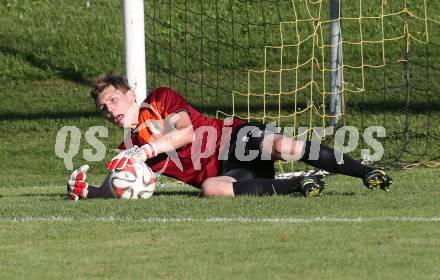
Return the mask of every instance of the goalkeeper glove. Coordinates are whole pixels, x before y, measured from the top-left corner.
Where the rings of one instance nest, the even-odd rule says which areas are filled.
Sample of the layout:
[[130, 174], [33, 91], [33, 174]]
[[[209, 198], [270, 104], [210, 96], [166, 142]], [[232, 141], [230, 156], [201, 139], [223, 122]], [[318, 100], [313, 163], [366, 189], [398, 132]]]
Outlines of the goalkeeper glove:
[[88, 171], [89, 167], [88, 165], [82, 165], [80, 168], [72, 172], [72, 173], [68, 179], [67, 184], [67, 191], [70, 199], [76, 201], [81, 198], [84, 199], [87, 197], [88, 191], [88, 184], [86, 181], [86, 172]]
[[131, 148], [120, 153], [107, 163], [107, 169], [111, 171], [124, 169], [128, 165], [132, 165], [134, 160], [139, 160], [143, 162], [147, 160], [156, 156], [157, 154], [157, 150], [154, 144], [150, 143], [151, 144], [146, 144], [140, 147], [135, 146]]

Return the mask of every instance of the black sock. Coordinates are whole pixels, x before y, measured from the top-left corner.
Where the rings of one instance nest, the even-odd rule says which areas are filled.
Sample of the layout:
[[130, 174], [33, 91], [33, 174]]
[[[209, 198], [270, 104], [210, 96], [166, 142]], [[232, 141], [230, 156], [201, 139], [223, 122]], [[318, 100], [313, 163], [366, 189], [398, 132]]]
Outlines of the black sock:
[[[366, 166], [344, 154], [336, 151], [322, 144], [319, 144], [319, 142], [306, 140], [305, 143], [305, 151], [300, 161], [308, 164], [314, 167], [325, 170], [332, 173], [336, 173], [360, 178], [364, 178], [365, 174], [366, 174], [372, 170], [370, 167]], [[319, 147], [319, 154], [317, 154], [317, 150]], [[342, 158], [343, 163], [339, 164]], [[311, 149], [312, 144], [313, 148]]]
[[299, 183], [304, 177], [298, 177], [290, 179], [257, 179], [242, 181], [238, 181], [233, 183], [234, 195], [253, 195], [260, 196], [271, 195], [275, 195], [279, 194], [282, 195], [289, 194], [300, 191]]
[[99, 187], [89, 186], [88, 189], [88, 193], [87, 197], [88, 199], [99, 198], [107, 198], [105, 199], [112, 198], [116, 198], [115, 194], [114, 193], [110, 188], [103, 186]]

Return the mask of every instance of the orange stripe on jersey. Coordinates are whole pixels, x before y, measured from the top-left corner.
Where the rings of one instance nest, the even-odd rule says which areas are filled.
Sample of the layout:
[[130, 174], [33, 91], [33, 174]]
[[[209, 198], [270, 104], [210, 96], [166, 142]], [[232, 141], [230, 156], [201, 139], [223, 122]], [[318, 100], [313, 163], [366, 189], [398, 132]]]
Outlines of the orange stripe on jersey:
[[158, 88], [152, 92], [141, 106], [139, 115], [137, 132], [144, 143], [148, 143], [155, 139], [154, 135], [159, 135], [164, 133], [165, 123], [165, 119], [172, 114], [188, 106], [188, 102], [174, 91], [168, 88]]
[[154, 134], [159, 134], [163, 133], [164, 123], [163, 117], [154, 112], [156, 110], [152, 104], [151, 108], [142, 108], [139, 115], [139, 123], [136, 129], [139, 136], [144, 143], [148, 143], [154, 140]]

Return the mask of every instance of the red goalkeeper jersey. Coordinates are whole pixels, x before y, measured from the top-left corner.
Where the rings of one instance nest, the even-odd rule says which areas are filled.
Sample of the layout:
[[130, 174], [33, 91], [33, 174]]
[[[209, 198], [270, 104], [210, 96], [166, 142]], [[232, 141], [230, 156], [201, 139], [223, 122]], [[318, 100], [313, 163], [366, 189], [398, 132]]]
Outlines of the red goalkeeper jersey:
[[[141, 106], [139, 114], [139, 123], [137, 128], [130, 133], [130, 137], [124, 141], [131, 140], [133, 145], [141, 146], [150, 142], [157, 138], [162, 134], [166, 132], [166, 124], [165, 119], [172, 114], [184, 111], [188, 113], [195, 133], [196, 139], [191, 143], [179, 148], [175, 151], [160, 154], [154, 158], [147, 160], [147, 163], [152, 170], [177, 179], [188, 184], [199, 187], [206, 178], [217, 176], [220, 170], [219, 154], [223, 149], [222, 145], [229, 141], [231, 131], [234, 131], [236, 127], [244, 122], [238, 119], [234, 119], [231, 124], [225, 126], [224, 121], [218, 119], [207, 117], [189, 105], [185, 98], [170, 88], [161, 87], [156, 89], [150, 93]], [[119, 148], [125, 149], [126, 145], [123, 142]], [[222, 133], [225, 134], [222, 142]], [[205, 131], [210, 130], [210, 133]]]

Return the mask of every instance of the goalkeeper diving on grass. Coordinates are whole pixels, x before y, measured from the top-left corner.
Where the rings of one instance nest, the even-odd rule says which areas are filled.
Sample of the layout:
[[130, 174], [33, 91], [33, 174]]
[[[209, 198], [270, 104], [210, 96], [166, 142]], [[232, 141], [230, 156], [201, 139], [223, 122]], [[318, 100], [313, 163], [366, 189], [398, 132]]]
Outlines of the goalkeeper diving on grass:
[[115, 73], [99, 75], [92, 82], [91, 96], [97, 107], [106, 118], [120, 127], [130, 131], [119, 147], [120, 152], [107, 164], [110, 174], [100, 187], [89, 186], [86, 179], [87, 166], [83, 166], [73, 172], [68, 181], [67, 188], [71, 199], [109, 198], [118, 197], [108, 184], [112, 176], [119, 171], [129, 168], [136, 162], [144, 162], [152, 171], [171, 177], [200, 189], [203, 196], [208, 197], [220, 196], [229, 197], [244, 195], [265, 196], [298, 193], [308, 197], [319, 196], [324, 189], [323, 177], [319, 175], [307, 175], [285, 179], [275, 179], [274, 162], [278, 160], [303, 162], [320, 170], [359, 178], [368, 189], [380, 189], [388, 191], [393, 181], [382, 169], [371, 168], [352, 158], [315, 141], [293, 139], [278, 133], [268, 125], [244, 121], [236, 118], [229, 118], [222, 120], [206, 116], [191, 106], [186, 99], [173, 89], [164, 87], [154, 89], [140, 106], [136, 104], [136, 96], [123, 75]]

